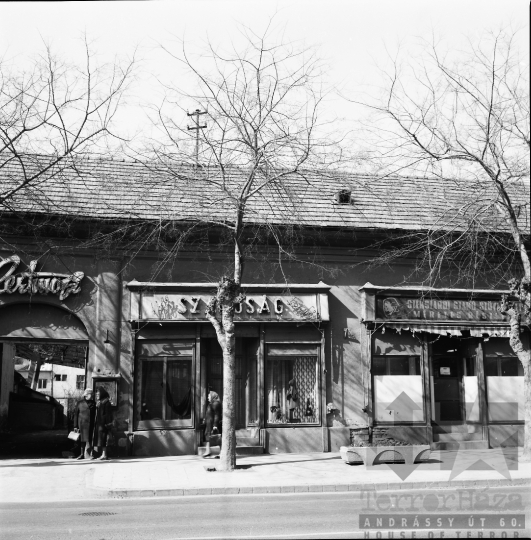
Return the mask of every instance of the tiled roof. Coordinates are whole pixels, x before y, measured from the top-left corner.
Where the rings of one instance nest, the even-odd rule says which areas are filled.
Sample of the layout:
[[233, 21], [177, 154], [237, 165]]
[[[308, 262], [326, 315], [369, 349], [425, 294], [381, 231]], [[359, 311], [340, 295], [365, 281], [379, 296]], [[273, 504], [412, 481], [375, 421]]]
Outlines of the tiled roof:
[[[249, 201], [247, 221], [263, 224], [291, 223], [316, 227], [343, 227], [359, 229], [385, 229], [424, 230], [431, 228], [461, 228], [465, 222], [463, 216], [477, 216], [485, 224], [485, 215], [489, 216], [488, 229], [505, 229], [503, 222], [491, 208], [495, 195], [487, 183], [458, 181], [449, 179], [401, 177], [374, 177], [363, 175], [314, 171], [305, 171], [297, 174], [287, 174]], [[85, 159], [74, 169], [68, 169], [27, 190], [21, 189], [12, 201], [12, 208], [16, 211], [70, 215], [86, 218], [160, 220], [200, 220], [222, 221], [230, 219], [230, 209], [234, 208], [233, 194], [237, 194], [246, 178], [245, 170], [229, 168], [224, 179], [218, 170], [175, 164], [163, 166], [130, 161]], [[529, 232], [529, 177], [512, 183], [508, 188], [513, 199], [520, 206], [519, 217], [522, 230]], [[0, 193], [22, 181], [19, 165], [11, 164], [0, 169]], [[352, 191], [352, 204], [337, 204], [334, 194], [345, 188]]]

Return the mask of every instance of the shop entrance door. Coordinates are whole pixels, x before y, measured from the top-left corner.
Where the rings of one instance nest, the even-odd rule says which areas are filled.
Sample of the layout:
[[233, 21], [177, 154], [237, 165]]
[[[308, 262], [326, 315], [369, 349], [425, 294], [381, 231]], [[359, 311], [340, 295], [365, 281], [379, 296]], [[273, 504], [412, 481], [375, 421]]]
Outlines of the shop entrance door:
[[[251, 425], [255, 425], [257, 418], [257, 406], [256, 369], [257, 361], [256, 353], [259, 341], [255, 338], [236, 338], [236, 397], [235, 401], [236, 417], [236, 429], [244, 429]], [[221, 347], [216, 339], [208, 339], [206, 345], [207, 352], [206, 357], [207, 387], [218, 393], [221, 399], [223, 398], [223, 359]]]
[[432, 345], [431, 366], [433, 419], [437, 423], [464, 423], [463, 386], [463, 360], [460, 354], [458, 340], [450, 338], [441, 338]]

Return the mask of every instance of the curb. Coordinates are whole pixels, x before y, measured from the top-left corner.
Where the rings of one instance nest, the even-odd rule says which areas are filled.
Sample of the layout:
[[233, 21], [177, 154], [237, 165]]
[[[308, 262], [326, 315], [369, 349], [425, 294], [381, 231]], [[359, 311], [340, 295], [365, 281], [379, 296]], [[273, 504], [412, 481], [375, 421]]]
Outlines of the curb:
[[241, 495], [260, 494], [303, 493], [374, 491], [425, 489], [449, 489], [509, 487], [520, 486], [531, 486], [531, 478], [510, 480], [505, 479], [485, 480], [421, 482], [416, 483], [410, 482], [404, 482], [360, 484], [332, 484], [326, 485], [316, 484], [304, 485], [225, 487], [168, 489], [123, 489], [109, 490], [105, 488], [87, 487], [90, 492], [100, 498], [129, 498], [197, 496]]

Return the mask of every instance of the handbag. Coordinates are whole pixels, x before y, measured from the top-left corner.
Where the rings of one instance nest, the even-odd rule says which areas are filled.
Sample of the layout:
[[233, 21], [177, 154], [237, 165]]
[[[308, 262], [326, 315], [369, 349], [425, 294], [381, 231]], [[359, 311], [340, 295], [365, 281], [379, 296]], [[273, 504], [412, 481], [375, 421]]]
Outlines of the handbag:
[[81, 435], [79, 432], [71, 431], [70, 431], [67, 438], [77, 442], [79, 439]]
[[209, 438], [209, 441], [212, 446], [220, 446], [221, 442], [221, 434], [217, 433], [218, 434], [211, 434]]

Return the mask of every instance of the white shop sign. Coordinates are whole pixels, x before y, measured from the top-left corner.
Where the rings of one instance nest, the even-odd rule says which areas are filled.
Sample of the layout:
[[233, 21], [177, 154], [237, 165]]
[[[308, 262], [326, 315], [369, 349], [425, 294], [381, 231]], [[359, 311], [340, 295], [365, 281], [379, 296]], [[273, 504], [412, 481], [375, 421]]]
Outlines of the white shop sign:
[[[269, 321], [290, 320], [313, 321], [328, 320], [328, 300], [326, 294], [304, 293], [293, 295], [257, 294], [258, 293], [247, 294], [243, 302], [235, 306], [235, 321]], [[142, 320], [170, 320], [174, 321], [197, 320], [206, 320], [205, 310], [211, 296], [203, 293], [151, 293], [141, 292], [140, 297], [138, 318]], [[135, 309], [133, 300], [132, 319], [136, 318]]]
[[55, 294], [59, 296], [59, 300], [64, 301], [70, 294], [78, 294], [81, 290], [80, 283], [84, 277], [84, 273], [79, 271], [74, 272], [70, 274], [66, 273], [46, 272], [36, 271], [38, 261], [36, 260], [30, 262], [25, 272], [15, 273], [21, 261], [17, 254], [10, 257], [0, 259], [0, 294], [27, 294], [31, 295], [38, 294]]

